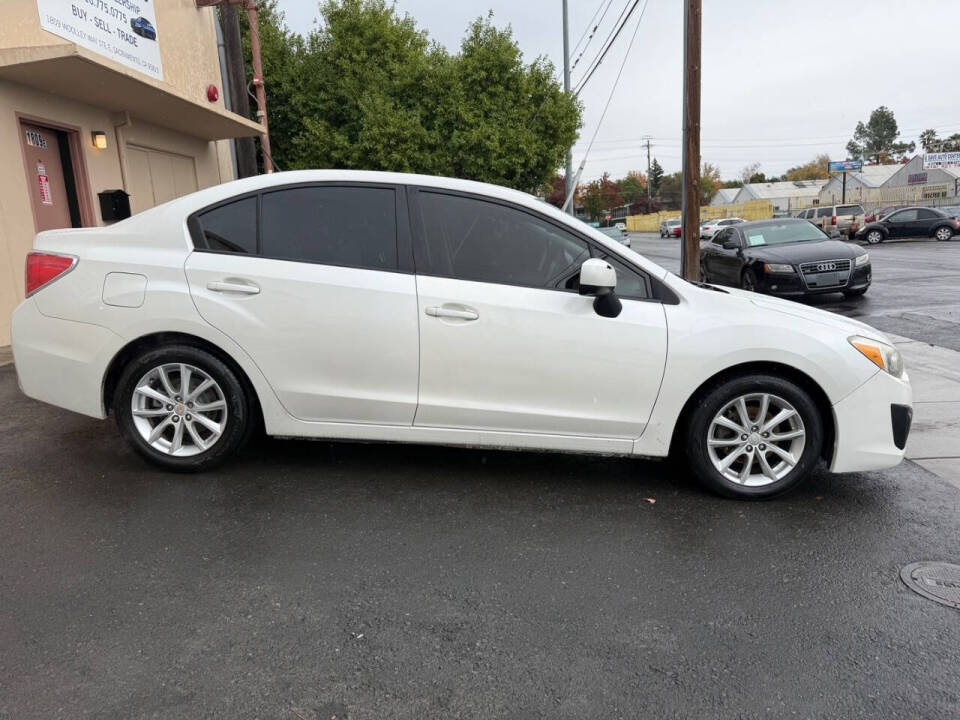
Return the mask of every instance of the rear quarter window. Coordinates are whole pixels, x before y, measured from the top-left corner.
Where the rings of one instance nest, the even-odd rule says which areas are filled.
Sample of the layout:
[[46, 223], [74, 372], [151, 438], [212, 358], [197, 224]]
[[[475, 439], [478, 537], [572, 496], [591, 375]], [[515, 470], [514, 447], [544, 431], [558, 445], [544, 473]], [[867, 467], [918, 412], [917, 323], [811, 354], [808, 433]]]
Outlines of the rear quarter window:
[[243, 254], [257, 254], [257, 196], [252, 196], [224, 204], [204, 212], [197, 216], [197, 223], [199, 227], [199, 238], [195, 236], [195, 241], [199, 247], [213, 251]]
[[837, 215], [858, 215], [865, 214], [863, 207], [859, 205], [849, 205], [845, 206], [841, 206], [837, 207]]

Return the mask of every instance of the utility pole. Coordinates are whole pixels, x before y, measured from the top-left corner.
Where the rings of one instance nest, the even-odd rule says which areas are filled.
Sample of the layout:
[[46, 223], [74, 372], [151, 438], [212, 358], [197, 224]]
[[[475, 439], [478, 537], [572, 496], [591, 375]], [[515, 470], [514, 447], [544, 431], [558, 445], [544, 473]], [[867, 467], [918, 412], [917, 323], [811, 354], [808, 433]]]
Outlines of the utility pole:
[[[570, 94], [571, 88], [569, 41], [568, 0], [562, 0], [562, 13], [564, 69], [564, 90], [566, 94]], [[572, 147], [567, 150], [566, 158], [565, 179], [565, 197], [569, 197], [574, 189], [573, 170]], [[569, 214], [575, 215], [575, 202], [569, 202]]]
[[641, 139], [646, 139], [647, 163], [647, 184], [648, 198], [652, 198], [652, 193], [650, 181], [651, 161], [651, 136], [645, 136]]
[[[252, 83], [255, 87], [258, 106], [257, 117], [263, 128], [261, 134], [261, 143], [264, 169], [266, 173], [273, 173], [273, 165], [270, 146], [266, 98], [264, 85], [258, 22], [258, 13], [256, 0], [196, 0], [196, 7], [200, 8], [205, 7], [220, 6], [222, 10], [233, 9], [229, 6], [242, 6], [247, 12], [249, 25], [253, 71], [253, 79]], [[246, 98], [247, 88], [244, 82], [241, 94], [237, 93], [235, 97], [241, 95]], [[229, 47], [228, 42], [225, 36], [225, 50]], [[227, 28], [225, 24], [224, 29], [226, 35]]]
[[684, 0], [684, 81], [682, 171], [682, 274], [685, 279], [693, 281], [699, 279], [700, 160], [701, 52], [701, 35], [702, 11], [701, 0]]
[[[250, 105], [246, 85], [246, 73], [242, 49], [239, 16], [235, 7], [227, 3], [218, 7], [224, 44], [224, 51], [227, 76], [224, 80], [230, 91], [224, 94], [229, 101], [228, 109], [245, 118], [250, 118]], [[255, 141], [253, 137], [242, 137], [234, 139], [237, 161], [237, 171], [238, 179], [258, 175]]]

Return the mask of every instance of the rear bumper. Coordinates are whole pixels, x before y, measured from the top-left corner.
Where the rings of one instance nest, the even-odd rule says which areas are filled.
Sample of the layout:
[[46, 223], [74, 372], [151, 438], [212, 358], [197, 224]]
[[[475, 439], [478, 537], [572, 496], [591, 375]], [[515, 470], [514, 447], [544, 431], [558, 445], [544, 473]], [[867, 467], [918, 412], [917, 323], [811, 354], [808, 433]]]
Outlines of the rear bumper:
[[835, 447], [830, 469], [834, 472], [867, 471], [893, 467], [903, 459], [912, 413], [912, 389], [907, 378], [897, 379], [883, 371], [878, 371], [864, 384], [833, 407], [836, 430]]
[[96, 418], [104, 418], [106, 414], [103, 405], [103, 380], [110, 361], [123, 346], [122, 338], [106, 328], [96, 325], [49, 317], [40, 313], [33, 298], [28, 298], [14, 311], [12, 319], [12, 346], [16, 371], [21, 390], [31, 398]]

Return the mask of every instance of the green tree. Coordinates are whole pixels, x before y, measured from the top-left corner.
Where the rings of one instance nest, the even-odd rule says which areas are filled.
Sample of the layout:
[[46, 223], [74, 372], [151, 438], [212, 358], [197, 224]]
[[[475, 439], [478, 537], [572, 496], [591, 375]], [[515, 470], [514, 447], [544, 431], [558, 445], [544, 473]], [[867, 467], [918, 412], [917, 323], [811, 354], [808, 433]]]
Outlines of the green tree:
[[609, 173], [604, 172], [600, 179], [588, 183], [581, 189], [580, 198], [587, 216], [594, 221], [600, 220], [606, 212], [625, 203], [617, 184], [610, 179]]
[[274, 159], [284, 168], [351, 168], [415, 172], [460, 177], [501, 184], [531, 192], [539, 191], [563, 162], [566, 149], [575, 141], [581, 122], [581, 107], [576, 99], [562, 91], [551, 63], [543, 57], [526, 64], [510, 29], [497, 29], [489, 16], [472, 22], [455, 56], [430, 39], [408, 14], [401, 17], [386, 0], [326, 0], [321, 6], [321, 22], [305, 39], [285, 28], [283, 15], [276, 10], [276, 0], [262, 3], [261, 30]]
[[678, 171], [669, 175], [666, 175], [661, 179], [659, 196], [664, 206], [669, 209], [680, 208], [682, 199], [682, 173]]
[[882, 163], [888, 160], [900, 160], [905, 155], [914, 151], [916, 146], [914, 142], [897, 142], [899, 131], [893, 112], [885, 106], [880, 106], [872, 112], [867, 123], [858, 122], [852, 138], [847, 144], [846, 149], [851, 157], [875, 163]]
[[926, 153], [940, 152], [947, 152], [960, 151], [960, 133], [956, 133], [946, 138], [939, 138], [937, 132], [931, 128], [921, 133], [919, 137], [920, 143]]
[[704, 162], [700, 177], [700, 205], [709, 205], [712, 198], [721, 184], [721, 176], [719, 168], [708, 162]]
[[664, 171], [662, 167], [659, 163], [656, 158], [654, 158], [651, 165], [649, 173], [648, 180], [650, 191], [653, 196], [659, 196], [662, 181], [664, 177]]
[[642, 173], [635, 171], [629, 171], [627, 176], [617, 181], [617, 185], [623, 199], [623, 203], [632, 205], [637, 201], [638, 197], [645, 195], [647, 191], [647, 182], [646, 178]]

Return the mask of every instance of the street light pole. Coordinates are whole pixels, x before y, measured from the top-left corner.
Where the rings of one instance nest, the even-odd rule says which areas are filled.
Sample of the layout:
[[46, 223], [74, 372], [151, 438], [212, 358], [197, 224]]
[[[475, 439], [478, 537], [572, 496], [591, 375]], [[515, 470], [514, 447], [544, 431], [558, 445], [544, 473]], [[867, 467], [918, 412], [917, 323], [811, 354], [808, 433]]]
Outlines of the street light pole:
[[[570, 65], [569, 40], [568, 0], [562, 0], [562, 11], [564, 70], [564, 92], [569, 95], [571, 88]], [[573, 189], [573, 170], [572, 147], [567, 150], [566, 158], [565, 179], [565, 197], [569, 197]], [[570, 201], [569, 206], [569, 214], [575, 215], [574, 203]]]
[[684, 0], [684, 75], [682, 177], [682, 276], [688, 280], [697, 280], [699, 276], [700, 163], [700, 115], [701, 79], [701, 0]]

